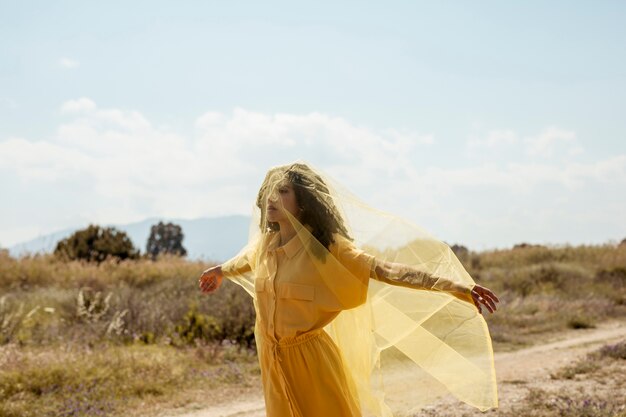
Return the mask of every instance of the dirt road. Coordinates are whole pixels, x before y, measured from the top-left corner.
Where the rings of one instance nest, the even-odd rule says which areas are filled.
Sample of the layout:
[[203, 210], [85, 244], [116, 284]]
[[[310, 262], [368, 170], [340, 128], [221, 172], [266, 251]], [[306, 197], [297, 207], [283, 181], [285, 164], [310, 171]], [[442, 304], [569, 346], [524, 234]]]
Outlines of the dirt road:
[[[523, 398], [527, 391], [528, 384], [539, 386], [552, 384], [550, 374], [566, 365], [571, 364], [587, 353], [607, 343], [613, 343], [626, 338], [626, 322], [605, 324], [593, 329], [572, 330], [558, 335], [558, 339], [548, 343], [512, 352], [496, 353], [495, 362], [499, 393], [500, 407], [507, 407]], [[164, 414], [163, 417], [264, 417], [265, 413], [261, 389], [246, 396], [245, 401], [239, 398], [205, 409], [189, 412]], [[462, 410], [465, 415], [473, 414], [473, 410], [457, 401], [448, 400], [429, 408], [433, 410], [437, 409], [436, 415], [445, 416], [447, 412], [457, 415]]]

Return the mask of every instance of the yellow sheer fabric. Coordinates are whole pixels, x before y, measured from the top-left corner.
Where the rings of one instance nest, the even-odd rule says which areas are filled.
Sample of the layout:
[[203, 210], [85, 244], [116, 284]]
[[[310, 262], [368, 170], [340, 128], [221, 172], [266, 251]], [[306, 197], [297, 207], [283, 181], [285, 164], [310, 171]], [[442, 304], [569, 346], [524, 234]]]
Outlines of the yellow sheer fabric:
[[[248, 245], [235, 257], [222, 265], [224, 276], [238, 283], [253, 297], [257, 316], [255, 335], [263, 374], [268, 416], [316, 415], [327, 406], [323, 398], [338, 395], [344, 411], [332, 415], [385, 417], [407, 415], [449, 394], [481, 410], [497, 407], [496, 383], [491, 342], [486, 323], [471, 301], [470, 292], [474, 282], [448, 246], [409, 222], [367, 206], [327, 176], [303, 162], [272, 168], [261, 187], [252, 221]], [[330, 239], [310, 224], [301, 222], [292, 214], [284, 212], [297, 234], [280, 248], [277, 226], [266, 221], [266, 201], [280, 202], [279, 187], [295, 179], [297, 187], [320, 203], [313, 208], [300, 201], [305, 211], [315, 209], [318, 217], [333, 219], [334, 229]], [[337, 384], [336, 392], [309, 390], [310, 385]], [[298, 353], [288, 347], [309, 339]], [[311, 342], [319, 332], [323, 332], [322, 342]]]

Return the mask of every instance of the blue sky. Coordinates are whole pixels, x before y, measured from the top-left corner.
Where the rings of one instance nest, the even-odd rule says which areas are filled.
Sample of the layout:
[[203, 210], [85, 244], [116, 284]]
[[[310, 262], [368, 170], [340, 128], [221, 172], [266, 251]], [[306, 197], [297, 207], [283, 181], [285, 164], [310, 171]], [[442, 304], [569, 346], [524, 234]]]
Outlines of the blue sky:
[[0, 194], [0, 246], [6, 246], [63, 228], [98, 223], [125, 223], [153, 216], [188, 218], [250, 212], [254, 194], [268, 166], [304, 158], [334, 176], [370, 205], [406, 217], [441, 239], [479, 249], [509, 246], [516, 243], [597, 243], [626, 238], [626, 53], [626, 3], [618, 1], [430, 2], [191, 2], [0, 2]]

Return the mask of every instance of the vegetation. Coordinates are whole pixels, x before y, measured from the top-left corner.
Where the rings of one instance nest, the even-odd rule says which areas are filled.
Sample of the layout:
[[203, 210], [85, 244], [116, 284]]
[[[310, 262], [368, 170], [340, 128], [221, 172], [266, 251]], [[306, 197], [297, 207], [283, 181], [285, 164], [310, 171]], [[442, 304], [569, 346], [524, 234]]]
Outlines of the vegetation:
[[[196, 342], [217, 343], [232, 341], [247, 349], [253, 346], [254, 309], [249, 296], [233, 283], [226, 281], [217, 294], [204, 295], [199, 292], [197, 282], [199, 275], [208, 265], [201, 262], [190, 262], [176, 256], [165, 256], [154, 262], [146, 259], [118, 261], [112, 258], [96, 264], [84, 261], [63, 261], [51, 255], [37, 255], [14, 260], [3, 251], [0, 255], [0, 343], [18, 343], [22, 345], [40, 345], [62, 341], [70, 341], [85, 345], [96, 344], [101, 340], [116, 341], [120, 343], [164, 343], [177, 346]], [[189, 333], [198, 336], [190, 339]]]
[[187, 261], [177, 256], [162, 256], [155, 262], [148, 259], [120, 260], [109, 258], [98, 263], [83, 260], [65, 261], [54, 255], [37, 255], [14, 259], [5, 251], [0, 251], [0, 416], [83, 416], [92, 415], [115, 416], [127, 415], [129, 407], [145, 408], [145, 401], [165, 401], [185, 395], [179, 387], [201, 386], [205, 389], [225, 383], [244, 385], [258, 373], [253, 338], [254, 312], [250, 297], [231, 282], [224, 282], [219, 294], [203, 295], [198, 291], [197, 278], [208, 264]]
[[113, 258], [121, 260], [126, 259], [137, 259], [139, 256], [139, 251], [133, 246], [132, 242], [125, 232], [116, 229], [112, 227], [105, 228], [95, 225], [90, 225], [85, 229], [77, 231], [67, 238], [59, 241], [53, 253], [58, 257], [65, 260], [83, 260], [91, 262], [101, 262], [109, 258]]
[[[554, 390], [531, 388], [524, 399], [522, 407], [516, 407], [510, 412], [505, 414], [506, 417], [524, 414], [533, 417], [551, 417], [570, 416], [593, 417], [626, 417], [626, 406], [623, 402], [623, 394], [626, 390], [626, 383], [623, 378], [626, 368], [626, 340], [617, 343], [606, 345], [582, 358], [575, 364], [566, 366], [551, 376], [557, 385], [559, 380], [569, 380], [576, 379], [581, 383], [570, 385], [568, 389]], [[589, 387], [589, 381], [593, 382], [592, 386], [597, 387], [591, 391]]]
[[182, 232], [182, 228], [178, 225], [171, 223], [164, 224], [163, 222], [159, 222], [158, 224], [151, 227], [150, 235], [147, 241], [146, 253], [155, 261], [159, 254], [169, 254], [181, 256], [184, 256], [188, 253], [182, 244], [184, 238], [184, 234]]
[[[626, 339], [619, 342], [607, 344], [591, 352], [574, 363], [563, 367], [552, 374], [550, 379], [501, 381], [500, 386], [503, 387], [501, 394], [502, 403], [499, 409], [486, 413], [504, 417], [626, 417], [626, 406], [624, 399], [626, 392]], [[440, 410], [436, 407], [427, 409], [419, 415], [425, 417], [479, 417], [487, 414], [463, 404], [446, 410]], [[510, 389], [510, 383], [518, 387], [514, 391]]]
[[[155, 261], [133, 257], [63, 257], [52, 255], [33, 255], [16, 259], [0, 249], [0, 416], [43, 416], [124, 415], [122, 408], [153, 399], [160, 400], [181, 394], [176, 389], [203, 381], [248, 381], [248, 376], [258, 373], [254, 353], [254, 309], [249, 295], [234, 283], [226, 281], [216, 294], [202, 295], [197, 288], [198, 276], [209, 264], [186, 260], [180, 256], [160, 255]], [[513, 249], [476, 253], [460, 247], [457, 254], [476, 281], [494, 290], [502, 301], [498, 313], [486, 316], [496, 350], [514, 349], [531, 344], [562, 330], [592, 327], [606, 320], [623, 320], [626, 316], [626, 245], [543, 247], [527, 245]], [[598, 359], [554, 376], [561, 379], [593, 375], [623, 356], [623, 347], [608, 348]], [[604, 406], [572, 397], [571, 407], [577, 407], [575, 415], [601, 415]], [[534, 390], [525, 401], [530, 404], [557, 394]], [[549, 410], [537, 416], [564, 415]]]
[[587, 355], [576, 363], [563, 368], [556, 373], [552, 375], [552, 379], [573, 379], [581, 375], [593, 373], [607, 366], [610, 366], [613, 360], [626, 360], [626, 341], [622, 341], [617, 343], [606, 345], [599, 349]]
[[202, 387], [206, 390], [215, 389], [225, 384], [249, 385], [258, 371], [255, 357], [232, 351], [227, 355], [228, 348], [223, 348], [221, 356], [216, 357], [209, 347], [202, 346], [181, 350], [141, 344], [124, 345], [101, 343], [92, 347], [73, 344], [56, 347], [6, 345], [0, 348], [0, 416], [6, 417], [79, 416], [129, 416], [129, 410], [144, 408], [146, 403], [152, 401], [167, 401], [168, 397], [178, 395], [182, 387]]
[[535, 245], [519, 245], [510, 250], [498, 250], [479, 253], [470, 252], [460, 258], [475, 281], [494, 290], [502, 301], [500, 310], [494, 315], [485, 314], [496, 348], [500, 350], [511, 349], [535, 343], [559, 330], [590, 328], [607, 319], [626, 319], [626, 245], [604, 245], [547, 247]]

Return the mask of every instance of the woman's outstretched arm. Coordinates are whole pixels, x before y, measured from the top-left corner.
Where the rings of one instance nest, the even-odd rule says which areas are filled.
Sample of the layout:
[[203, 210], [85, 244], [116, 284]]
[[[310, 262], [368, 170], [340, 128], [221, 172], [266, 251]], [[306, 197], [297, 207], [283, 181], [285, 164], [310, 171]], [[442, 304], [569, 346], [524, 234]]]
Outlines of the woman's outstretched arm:
[[217, 265], [209, 268], [202, 273], [199, 282], [199, 287], [202, 293], [208, 294], [214, 292], [220, 287], [224, 277], [229, 277], [247, 273], [251, 271], [252, 257], [254, 254], [253, 245], [248, 245], [243, 249], [234, 257], [220, 265]]
[[482, 310], [481, 305], [484, 305], [492, 314], [496, 309], [496, 303], [500, 301], [495, 294], [490, 290], [477, 284], [470, 284], [453, 281], [447, 278], [433, 275], [420, 271], [413, 267], [401, 263], [383, 262], [376, 260], [373, 265], [371, 271], [371, 278], [393, 285], [404, 286], [409, 288], [436, 291], [444, 291], [464, 301], [473, 303], [482, 315]]

